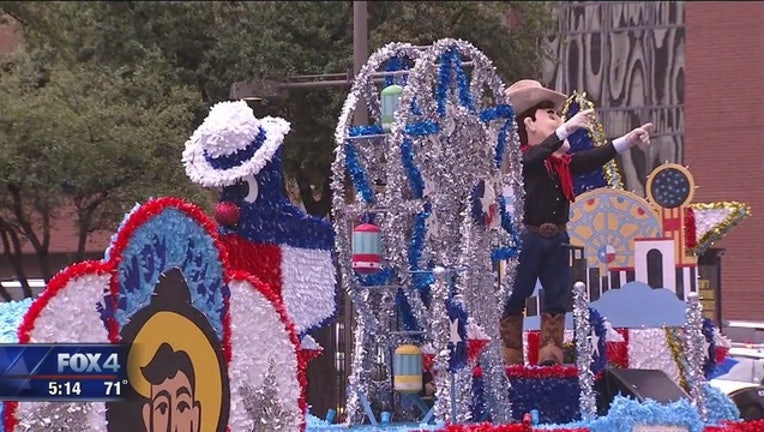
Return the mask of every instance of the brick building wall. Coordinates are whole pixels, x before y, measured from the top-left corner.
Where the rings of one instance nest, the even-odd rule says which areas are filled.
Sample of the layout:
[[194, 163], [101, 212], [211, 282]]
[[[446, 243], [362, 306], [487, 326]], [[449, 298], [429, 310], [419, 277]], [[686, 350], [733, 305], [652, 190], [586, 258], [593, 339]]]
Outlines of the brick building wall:
[[694, 202], [741, 201], [751, 205], [752, 215], [716, 246], [726, 249], [722, 261], [722, 311], [724, 319], [764, 320], [764, 255], [761, 251], [764, 245], [764, 139], [761, 122], [764, 117], [764, 50], [760, 47], [764, 41], [764, 2], [686, 2], [685, 86], [685, 135], [684, 162], [690, 167], [698, 186]]

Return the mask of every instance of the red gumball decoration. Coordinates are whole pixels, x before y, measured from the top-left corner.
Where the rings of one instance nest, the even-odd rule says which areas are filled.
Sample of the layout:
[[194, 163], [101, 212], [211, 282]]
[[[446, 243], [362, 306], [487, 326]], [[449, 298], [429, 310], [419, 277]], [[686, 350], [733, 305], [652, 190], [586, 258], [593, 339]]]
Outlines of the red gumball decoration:
[[381, 264], [381, 248], [380, 239], [381, 235], [379, 227], [373, 224], [365, 223], [355, 227], [353, 234], [353, 245], [352, 268], [357, 272], [361, 274], [371, 274], [380, 270]]
[[216, 207], [214, 216], [216, 221], [222, 226], [231, 227], [237, 225], [239, 221], [240, 217], [240, 212], [239, 207], [235, 204], [231, 202], [220, 202]]

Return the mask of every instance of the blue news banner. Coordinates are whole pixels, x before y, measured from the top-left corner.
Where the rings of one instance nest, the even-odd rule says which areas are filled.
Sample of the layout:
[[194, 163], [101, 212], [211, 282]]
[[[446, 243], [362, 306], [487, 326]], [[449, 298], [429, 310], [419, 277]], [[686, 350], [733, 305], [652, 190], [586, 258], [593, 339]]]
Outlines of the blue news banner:
[[127, 347], [117, 344], [0, 344], [0, 400], [11, 401], [113, 401], [123, 400], [128, 391], [126, 364]]

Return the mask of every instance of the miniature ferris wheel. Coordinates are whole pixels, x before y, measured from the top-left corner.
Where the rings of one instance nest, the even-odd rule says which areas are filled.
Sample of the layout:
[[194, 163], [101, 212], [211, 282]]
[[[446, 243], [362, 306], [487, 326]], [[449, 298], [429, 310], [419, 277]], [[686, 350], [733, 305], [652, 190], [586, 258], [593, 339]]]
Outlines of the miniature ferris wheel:
[[[468, 421], [469, 403], [459, 403], [469, 397], [471, 370], [458, 361], [468, 337], [465, 327], [467, 315], [481, 326], [491, 341], [480, 363], [493, 400], [491, 413], [495, 422], [510, 418], [507, 385], [500, 354], [501, 346], [497, 328], [507, 284], [511, 283], [518, 246], [515, 234], [522, 215], [512, 209], [521, 208], [523, 198], [519, 146], [516, 136], [513, 110], [504, 96], [504, 85], [486, 56], [467, 42], [445, 38], [424, 49], [405, 44], [390, 44], [374, 53], [358, 75], [344, 106], [336, 132], [337, 148], [333, 171], [333, 213], [343, 285], [358, 313], [348, 404], [348, 417], [357, 419], [373, 391], [374, 352], [397, 341], [396, 334], [434, 347], [437, 391], [436, 415], [445, 421]], [[372, 125], [350, 127], [353, 110], [360, 96], [367, 102]], [[390, 332], [390, 320], [403, 315], [404, 331]], [[507, 260], [508, 277], [500, 278], [495, 270], [501, 260]], [[355, 189], [356, 201], [348, 204], [347, 178]], [[376, 87], [373, 78], [386, 75], [384, 89]], [[377, 72], [387, 62], [387, 72]]]

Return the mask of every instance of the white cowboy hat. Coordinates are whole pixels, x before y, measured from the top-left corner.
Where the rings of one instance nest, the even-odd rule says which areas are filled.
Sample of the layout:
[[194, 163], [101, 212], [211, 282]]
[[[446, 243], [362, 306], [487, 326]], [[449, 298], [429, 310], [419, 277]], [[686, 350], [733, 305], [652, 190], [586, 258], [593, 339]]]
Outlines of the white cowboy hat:
[[548, 101], [552, 102], [557, 110], [561, 108], [567, 97], [563, 94], [543, 87], [540, 82], [528, 79], [524, 79], [514, 83], [504, 91], [507, 97], [508, 96], [516, 114], [520, 115], [537, 104], [544, 101]]
[[290, 131], [290, 125], [285, 119], [270, 117], [256, 118], [251, 108], [243, 101], [217, 103], [211, 108], [207, 117], [185, 144], [182, 159], [187, 174], [191, 180], [206, 187], [219, 187], [232, 185], [247, 175], [257, 174], [273, 157], [283, 142], [285, 135]]

